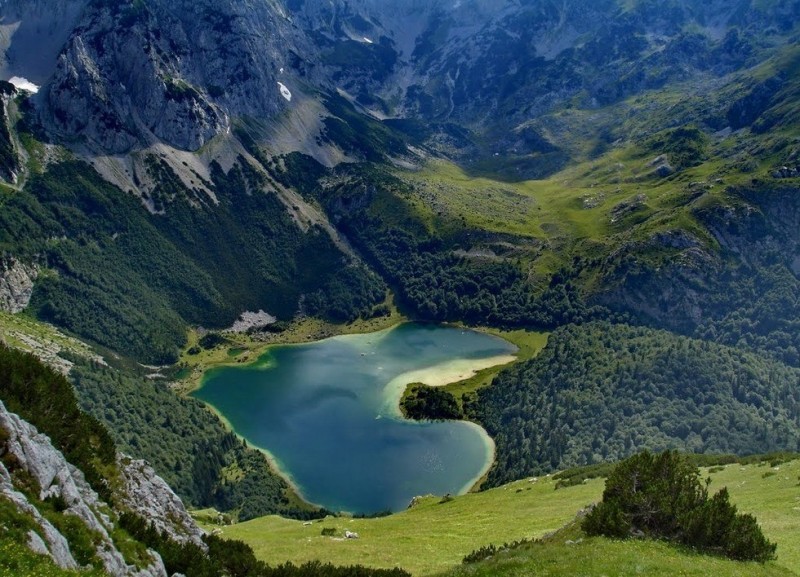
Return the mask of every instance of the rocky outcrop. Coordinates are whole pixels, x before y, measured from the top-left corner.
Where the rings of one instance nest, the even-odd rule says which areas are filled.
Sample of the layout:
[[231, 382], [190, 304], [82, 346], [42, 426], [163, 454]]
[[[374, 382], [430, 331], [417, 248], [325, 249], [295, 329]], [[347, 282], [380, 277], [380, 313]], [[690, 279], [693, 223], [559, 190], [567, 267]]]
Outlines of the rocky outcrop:
[[269, 3], [154, 0], [146, 3], [128, 1], [90, 4], [59, 57], [53, 79], [47, 90], [51, 126], [64, 135], [82, 137], [91, 146], [118, 154], [160, 142], [182, 150], [197, 150], [215, 136], [231, 131], [231, 117], [255, 117], [268, 120], [291, 104], [280, 95], [279, 80], [294, 93], [300, 91], [291, 74], [305, 36], [295, 29], [278, 4]]
[[78, 565], [71, 553], [68, 542], [49, 521], [44, 518], [34, 506], [30, 504], [26, 496], [22, 493], [15, 490], [10, 474], [4, 464], [0, 460], [0, 498], [4, 498], [14, 504], [18, 510], [32, 519], [38, 528], [38, 533], [33, 532], [29, 533], [29, 547], [35, 552], [50, 556], [57, 565], [64, 569], [76, 569]]
[[181, 500], [145, 460], [133, 460], [125, 456], [120, 456], [118, 462], [124, 483], [121, 498], [121, 504], [142, 517], [152, 522], [159, 532], [165, 532], [175, 541], [181, 543], [191, 542], [203, 549], [207, 549], [202, 539], [204, 533], [189, 515]]
[[16, 313], [23, 311], [29, 304], [33, 291], [35, 281], [39, 273], [38, 267], [26, 265], [13, 258], [0, 260], [0, 310], [7, 312]]
[[[184, 78], [179, 66], [179, 56], [170, 50], [170, 38], [157, 38], [147, 9], [133, 10], [130, 16], [119, 6], [107, 6], [93, 11], [69, 42], [59, 58], [55, 78], [47, 90], [55, 127], [68, 135], [80, 135], [104, 150], [117, 153], [126, 152], [138, 145], [145, 146], [159, 139], [177, 148], [194, 150], [228, 127], [226, 115], [210, 102], [209, 98]], [[160, 23], [165, 31], [179, 30], [172, 21], [166, 20]]]
[[[699, 240], [684, 231], [675, 230], [656, 234], [645, 241], [628, 243], [608, 257], [603, 282], [605, 290], [593, 296], [593, 302], [607, 306], [613, 310], [629, 312], [643, 319], [667, 324], [674, 330], [690, 333], [707, 316], [708, 300], [714, 280], [724, 269], [724, 263], [718, 255], [706, 249]], [[647, 260], [654, 252], [660, 256], [657, 262]]]
[[794, 166], [790, 167], [784, 165], [774, 170], [771, 174], [772, 177], [776, 179], [796, 178], [800, 177], [800, 166]]
[[[755, 306], [751, 303], [738, 302], [743, 298], [753, 301], [763, 296], [768, 289], [777, 291], [776, 296], [786, 295], [787, 301], [782, 312], [763, 303], [754, 314], [768, 315], [758, 319], [764, 331], [781, 330], [780, 322], [795, 318], [790, 311], [799, 306], [793, 296], [800, 276], [800, 234], [800, 191], [793, 187], [764, 187], [756, 189], [728, 190], [737, 202], [696, 209], [695, 215], [713, 237], [714, 244], [703, 242], [688, 232], [679, 230], [657, 233], [647, 240], [628, 243], [609, 256], [604, 267], [603, 291], [593, 296], [593, 302], [633, 314], [647, 322], [691, 335], [702, 323], [721, 318], [744, 306]], [[736, 300], [732, 285], [755, 288], [745, 290]], [[773, 286], [777, 273], [785, 286]], [[786, 313], [786, 319], [772, 318], [776, 312]]]
[[[116, 547], [110, 536], [114, 526], [109, 513], [110, 507], [99, 498], [86, 481], [82, 472], [66, 461], [62, 453], [53, 447], [49, 438], [18, 416], [8, 411], [0, 401], [0, 427], [3, 431], [5, 440], [0, 450], [0, 454], [9, 456], [14, 464], [13, 470], [24, 470], [39, 486], [39, 499], [58, 499], [65, 507], [63, 514], [78, 517], [95, 536], [96, 554], [106, 572], [116, 577], [166, 577], [166, 570], [160, 557], [151, 550], [152, 564], [142, 569], [127, 564], [122, 554]], [[39, 539], [31, 536], [30, 543], [35, 550], [42, 550], [43, 543], [48, 553], [59, 566], [67, 568], [77, 567], [66, 540], [55, 528], [42, 518], [36, 509], [23, 494], [15, 490], [9, 470], [3, 464], [0, 473], [0, 495], [15, 503], [20, 511], [30, 515], [40, 528]]]
[[19, 159], [14, 140], [11, 134], [11, 124], [9, 110], [9, 106], [17, 93], [16, 88], [11, 84], [4, 81], [0, 81], [0, 179], [13, 184], [17, 184], [19, 169]]

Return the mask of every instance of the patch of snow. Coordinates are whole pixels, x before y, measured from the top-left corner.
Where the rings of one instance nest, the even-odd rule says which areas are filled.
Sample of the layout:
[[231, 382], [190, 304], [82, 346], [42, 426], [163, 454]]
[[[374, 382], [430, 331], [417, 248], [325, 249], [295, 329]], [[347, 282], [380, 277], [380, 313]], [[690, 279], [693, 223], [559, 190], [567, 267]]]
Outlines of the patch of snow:
[[373, 44], [373, 41], [370, 39], [366, 37], [363, 37], [363, 41], [369, 44]]
[[292, 94], [290, 90], [282, 83], [278, 81], [278, 85], [280, 90], [281, 95], [289, 102], [291, 102], [292, 98]]
[[35, 94], [39, 91], [39, 87], [25, 78], [17, 76], [14, 76], [9, 79], [9, 83], [15, 86], [17, 89], [26, 91]]

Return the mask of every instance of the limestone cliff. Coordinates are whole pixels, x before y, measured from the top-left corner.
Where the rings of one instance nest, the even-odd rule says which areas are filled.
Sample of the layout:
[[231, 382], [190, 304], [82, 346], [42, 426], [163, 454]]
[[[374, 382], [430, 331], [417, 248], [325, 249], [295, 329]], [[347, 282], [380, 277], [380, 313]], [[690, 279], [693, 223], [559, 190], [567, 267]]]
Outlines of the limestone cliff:
[[289, 104], [281, 94], [279, 79], [286, 85], [294, 85], [290, 73], [296, 46], [302, 42], [302, 35], [293, 28], [279, 5], [268, 2], [157, 1], [146, 2], [91, 2], [60, 55], [46, 97], [52, 125], [65, 136], [80, 137], [90, 146], [105, 151], [120, 153], [159, 142], [184, 150], [196, 150], [216, 136], [230, 132], [232, 118], [246, 116], [270, 120]]
[[[48, 437], [18, 416], [8, 411], [0, 401], [0, 498], [11, 501], [17, 509], [31, 518], [38, 528], [29, 534], [29, 546], [36, 552], [49, 555], [59, 567], [70, 569], [79, 567], [67, 540], [38, 510], [36, 501], [57, 501], [63, 508], [63, 514], [78, 518], [92, 535], [96, 550], [94, 555], [108, 574], [117, 577], [166, 577], [167, 573], [160, 556], [149, 550], [150, 562], [144, 567], [132, 565], [127, 562], [112, 538], [116, 513], [107, 503], [103, 502], [87, 483], [82, 472], [66, 461], [62, 453], [53, 447]], [[121, 458], [121, 470], [125, 485], [118, 499], [122, 507], [140, 514], [179, 541], [189, 540], [200, 545], [202, 532], [189, 517], [180, 501], [163, 481], [143, 462]], [[17, 487], [15, 480], [22, 474], [35, 482], [35, 494], [30, 496], [30, 483], [26, 484], [28, 495]]]
[[39, 272], [38, 267], [24, 264], [14, 258], [0, 259], [0, 311], [15, 313], [22, 312], [28, 305], [32, 295], [34, 284]]
[[175, 541], [180, 543], [191, 542], [205, 550], [206, 546], [202, 540], [203, 532], [187, 512], [181, 500], [145, 460], [134, 460], [125, 456], [120, 456], [119, 463], [124, 485], [120, 500], [123, 506], [147, 520], [151, 521], [159, 532], [165, 532]]

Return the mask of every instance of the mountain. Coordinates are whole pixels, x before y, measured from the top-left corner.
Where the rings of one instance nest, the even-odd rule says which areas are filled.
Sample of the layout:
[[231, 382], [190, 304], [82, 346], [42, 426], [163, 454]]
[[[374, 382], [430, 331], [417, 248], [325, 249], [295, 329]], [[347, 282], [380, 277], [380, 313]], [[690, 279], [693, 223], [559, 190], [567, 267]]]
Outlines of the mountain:
[[[3, 340], [34, 351], [69, 373], [81, 406], [110, 428], [117, 446], [147, 460], [192, 506], [216, 506], [244, 517], [275, 513], [300, 517], [323, 514], [303, 504], [257, 454], [232, 436], [198, 404], [176, 395], [170, 386], [186, 377], [186, 358], [236, 349], [223, 334], [243, 315], [263, 319], [246, 337], [262, 343], [309, 316], [330, 323], [320, 334], [343, 330], [335, 324], [383, 316], [395, 307], [412, 319], [554, 332], [543, 356], [504, 371], [493, 385], [462, 401], [499, 441], [492, 483], [558, 467], [615, 459], [644, 447], [737, 452], [797, 449], [796, 371], [800, 366], [800, 148], [800, 62], [797, 0], [437, 0], [429, 2], [390, 0], [176, 0], [7, 0], [0, 5], [0, 301]], [[595, 419], [642, 409], [618, 401], [647, 391], [655, 401], [643, 417], [648, 435], [631, 434], [633, 420]], [[59, 344], [78, 337], [94, 350], [87, 357]], [[553, 438], [540, 443], [527, 434], [546, 420]], [[751, 434], [722, 436], [723, 422], [742, 424]], [[554, 406], [552, 422], [528, 401], [533, 397]], [[664, 407], [692, 425], [674, 431]], [[751, 377], [735, 389], [720, 385], [743, 373]]]
[[[31, 356], [3, 347], [0, 351], [2, 359], [2, 390], [4, 402], [0, 402], [0, 493], [6, 521], [0, 536], [6, 546], [16, 540], [28, 543], [46, 570], [76, 570], [87, 565], [102, 568], [107, 574], [119, 576], [159, 577], [168, 575], [161, 557], [156, 551], [147, 550], [120, 530], [121, 516], [125, 513], [143, 516], [176, 542], [189, 543], [202, 550], [207, 549], [201, 538], [203, 533], [188, 515], [179, 498], [146, 464], [115, 453], [113, 442], [95, 420], [79, 411], [69, 383], [60, 375], [42, 365]], [[15, 574], [15, 563], [24, 563], [24, 555], [14, 549], [14, 554], [5, 555], [1, 565]], [[4, 403], [40, 424], [38, 428], [6, 407]]]

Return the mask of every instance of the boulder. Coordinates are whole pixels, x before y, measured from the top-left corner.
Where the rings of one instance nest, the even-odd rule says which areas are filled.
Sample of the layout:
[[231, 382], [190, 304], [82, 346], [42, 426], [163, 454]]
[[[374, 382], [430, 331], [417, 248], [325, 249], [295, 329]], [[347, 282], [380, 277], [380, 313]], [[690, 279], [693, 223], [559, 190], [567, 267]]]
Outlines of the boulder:
[[38, 267], [26, 265], [13, 258], [0, 260], [0, 310], [14, 314], [22, 311], [28, 306], [33, 292], [34, 282], [37, 278], [39, 271]]

